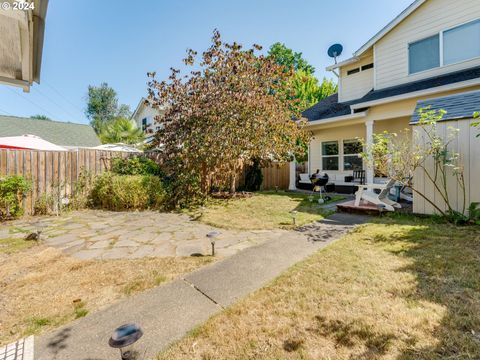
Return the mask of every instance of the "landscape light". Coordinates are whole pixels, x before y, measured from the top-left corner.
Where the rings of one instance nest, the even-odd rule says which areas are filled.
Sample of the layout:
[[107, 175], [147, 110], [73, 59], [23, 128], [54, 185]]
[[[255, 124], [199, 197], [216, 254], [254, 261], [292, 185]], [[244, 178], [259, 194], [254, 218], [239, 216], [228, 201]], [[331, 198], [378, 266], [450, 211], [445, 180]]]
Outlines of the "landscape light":
[[117, 328], [114, 332], [109, 340], [109, 346], [113, 348], [117, 348], [120, 350], [121, 358], [123, 360], [133, 360], [138, 358], [138, 352], [134, 349], [133, 345], [143, 336], [143, 331], [138, 325], [134, 324], [126, 324]]
[[212, 251], [211, 254], [213, 256], [215, 256], [215, 240], [220, 234], [220, 232], [216, 231], [211, 231], [213, 232], [209, 232], [206, 236], [210, 239]]

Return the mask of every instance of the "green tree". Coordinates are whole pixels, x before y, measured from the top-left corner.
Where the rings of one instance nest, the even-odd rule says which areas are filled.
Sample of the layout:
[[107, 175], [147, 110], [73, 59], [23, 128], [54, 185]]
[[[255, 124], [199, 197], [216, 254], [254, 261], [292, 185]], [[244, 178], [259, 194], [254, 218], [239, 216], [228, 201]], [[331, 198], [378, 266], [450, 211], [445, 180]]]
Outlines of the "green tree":
[[278, 42], [273, 44], [270, 48], [268, 52], [268, 56], [274, 59], [277, 64], [282, 65], [290, 69], [291, 67], [295, 72], [302, 71], [308, 74], [312, 74], [315, 72], [315, 68], [306, 61], [302, 56], [302, 52], [295, 52], [291, 49], [286, 47], [285, 44]]
[[285, 68], [294, 70], [293, 75], [287, 88], [288, 92], [292, 86], [295, 92], [295, 98], [299, 100], [299, 110], [302, 111], [329, 96], [337, 92], [337, 84], [332, 80], [324, 78], [320, 85], [318, 80], [314, 75], [315, 68], [305, 60], [300, 52], [296, 52], [282, 44], [277, 42], [271, 46], [267, 56], [273, 59], [276, 63], [285, 67]]
[[144, 135], [142, 130], [136, 127], [135, 123], [129, 119], [125, 118], [116, 118], [103, 127], [99, 135], [102, 143], [111, 143], [138, 144], [144, 140]]
[[29, 117], [33, 119], [44, 120], [51, 120], [50, 118], [45, 115], [39, 114], [35, 115]]
[[90, 85], [88, 88], [87, 99], [87, 106], [85, 110], [85, 114], [90, 121], [90, 123], [97, 133], [98, 134], [102, 132], [104, 126], [106, 126], [116, 118], [128, 118], [131, 114], [129, 106], [124, 104], [119, 105], [116, 91], [113, 88], [109, 87], [107, 83], [102, 83], [99, 87]]
[[317, 78], [312, 75], [300, 70], [296, 72], [291, 81], [291, 85], [295, 91], [295, 97], [301, 101], [300, 109], [304, 110], [312, 106], [321, 100], [337, 92], [337, 85], [333, 80], [324, 78], [320, 85]]

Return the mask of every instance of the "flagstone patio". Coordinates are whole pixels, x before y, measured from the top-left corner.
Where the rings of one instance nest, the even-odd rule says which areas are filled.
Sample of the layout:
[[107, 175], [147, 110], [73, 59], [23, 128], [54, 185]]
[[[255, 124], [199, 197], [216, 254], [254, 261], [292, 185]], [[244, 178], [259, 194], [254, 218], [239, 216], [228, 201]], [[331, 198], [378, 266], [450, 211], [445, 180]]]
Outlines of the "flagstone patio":
[[28, 233], [35, 231], [41, 231], [41, 239], [46, 245], [58, 248], [76, 258], [87, 260], [92, 259], [115, 259], [124, 258], [190, 256], [209, 255], [211, 251], [210, 240], [205, 236], [212, 231], [217, 231], [221, 234], [216, 238], [215, 251], [219, 256], [230, 256], [238, 251], [271, 239], [286, 235], [289, 232], [282, 230], [234, 231], [219, 229], [191, 220], [185, 215], [149, 211], [141, 212], [115, 212], [95, 210], [90, 210], [69, 213], [58, 217], [52, 216], [48, 217], [28, 218], [10, 223], [8, 227], [0, 230], [0, 236], [24, 236]]

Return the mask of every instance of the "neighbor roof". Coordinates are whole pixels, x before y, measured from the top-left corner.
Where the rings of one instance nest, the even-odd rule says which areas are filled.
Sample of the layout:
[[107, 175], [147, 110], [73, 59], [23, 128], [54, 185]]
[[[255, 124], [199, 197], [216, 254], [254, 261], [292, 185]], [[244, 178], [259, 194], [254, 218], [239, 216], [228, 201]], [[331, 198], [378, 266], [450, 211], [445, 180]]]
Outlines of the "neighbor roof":
[[444, 75], [395, 86], [379, 90], [372, 90], [363, 97], [349, 102], [339, 103], [337, 94], [331, 96], [321, 101], [312, 107], [303, 112], [303, 116], [310, 121], [325, 119], [343, 115], [350, 114], [351, 110], [350, 106], [354, 105], [382, 99], [424, 90], [470, 80], [480, 78], [480, 67], [477, 67]]
[[35, 135], [56, 145], [74, 147], [94, 147], [100, 145], [101, 143], [91, 126], [87, 125], [47, 120], [43, 120], [10, 116], [0, 116], [0, 137], [17, 136], [28, 134]]
[[445, 109], [446, 113], [442, 119], [443, 120], [472, 119], [474, 113], [480, 110], [480, 91], [472, 91], [474, 92], [469, 92], [426, 100], [418, 101], [415, 111], [412, 117], [411, 123], [417, 123], [420, 119], [419, 112], [418, 114], [419, 109], [424, 109], [428, 107], [432, 110], [436, 111]]

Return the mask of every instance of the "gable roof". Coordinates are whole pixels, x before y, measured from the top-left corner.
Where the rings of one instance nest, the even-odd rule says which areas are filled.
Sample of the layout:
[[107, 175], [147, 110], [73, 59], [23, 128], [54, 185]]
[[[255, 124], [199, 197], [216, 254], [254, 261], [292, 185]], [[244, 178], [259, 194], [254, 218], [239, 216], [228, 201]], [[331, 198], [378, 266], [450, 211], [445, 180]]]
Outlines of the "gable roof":
[[93, 129], [90, 125], [78, 124], [66, 122], [62, 122], [9, 116], [0, 116], [0, 137], [20, 136], [27, 134], [35, 135], [45, 140], [57, 145], [75, 147], [94, 147], [100, 145], [101, 143]]
[[416, 0], [411, 4], [403, 11], [383, 28], [378, 32], [356, 51], [354, 52], [352, 57], [345, 60], [329, 66], [325, 68], [327, 71], [331, 71], [342, 66], [350, 64], [355, 62], [377, 42], [381, 39], [386, 35], [406, 18], [410, 15], [415, 11], [428, 0]]
[[352, 109], [362, 107], [364, 103], [420, 91], [457, 83], [480, 78], [480, 67], [468, 69], [426, 79], [378, 90], [372, 90], [361, 98], [352, 101], [339, 103], [338, 100], [338, 94], [333, 95], [321, 101], [302, 113], [304, 117], [311, 121], [326, 119], [344, 115], [350, 114]]
[[469, 119], [473, 118], [473, 114], [478, 111], [480, 111], [480, 91], [474, 91], [431, 99], [419, 101], [418, 100], [416, 108], [411, 120], [411, 123], [417, 123], [420, 119], [418, 112], [419, 109], [423, 109], [430, 106], [430, 110], [438, 111], [439, 110], [445, 110], [446, 113], [442, 119], [443, 121], [448, 120]]
[[406, 18], [419, 8], [423, 4], [429, 0], [416, 0], [390, 22], [376, 34], [363, 45], [354, 53], [354, 57], [360, 56], [364, 53], [377, 42], [386, 35]]

